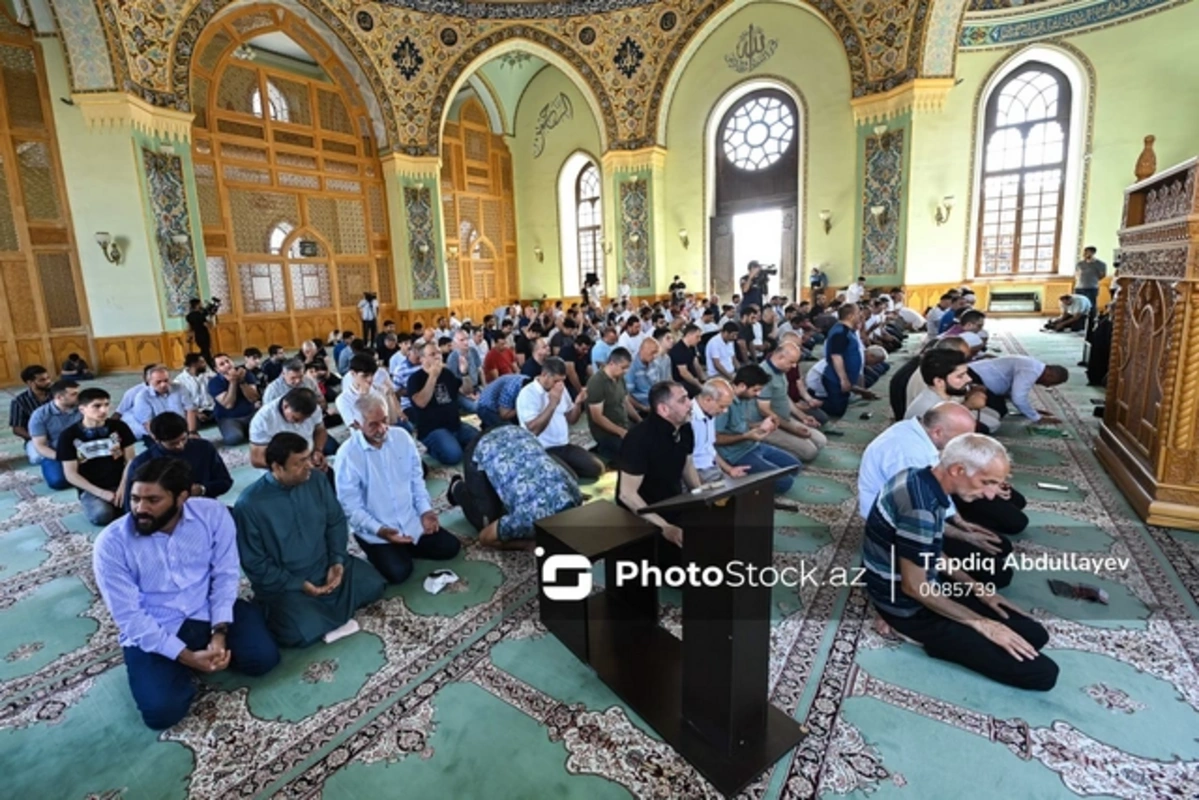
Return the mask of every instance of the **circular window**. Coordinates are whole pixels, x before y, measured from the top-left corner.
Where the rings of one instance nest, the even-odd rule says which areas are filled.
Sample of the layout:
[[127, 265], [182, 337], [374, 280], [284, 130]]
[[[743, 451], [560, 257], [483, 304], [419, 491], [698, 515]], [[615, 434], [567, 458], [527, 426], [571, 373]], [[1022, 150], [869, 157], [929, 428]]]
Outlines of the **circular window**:
[[757, 96], [746, 101], [729, 116], [721, 133], [723, 150], [728, 161], [738, 168], [750, 171], [762, 170], [775, 163], [789, 148], [795, 136], [795, 118], [791, 109], [780, 98], [769, 96]]

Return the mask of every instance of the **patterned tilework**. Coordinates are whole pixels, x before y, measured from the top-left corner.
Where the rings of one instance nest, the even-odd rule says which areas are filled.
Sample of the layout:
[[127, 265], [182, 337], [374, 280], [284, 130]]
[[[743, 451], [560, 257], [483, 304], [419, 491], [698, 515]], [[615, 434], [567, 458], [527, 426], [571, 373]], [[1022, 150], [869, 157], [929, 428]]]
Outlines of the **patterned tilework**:
[[921, 62], [921, 76], [953, 76], [957, 46], [957, 35], [967, 0], [938, 0], [931, 9]]
[[[182, 160], [178, 155], [142, 148], [151, 212], [155, 222], [155, 231], [158, 244], [168, 316], [183, 316], [187, 313], [189, 299], [200, 296], [194, 252], [190, 245], [191, 235]], [[177, 235], [189, 236], [189, 245], [176, 246], [171, 238]]]
[[[409, 186], [404, 188], [404, 201], [406, 214], [413, 285], [413, 298], [417, 300], [432, 300], [442, 297], [437, 262], [437, 251], [431, 209], [431, 193], [429, 188]], [[422, 244], [426, 249], [421, 252]]]
[[[643, 179], [635, 181], [625, 181], [620, 183], [621, 215], [621, 243], [625, 270], [628, 276], [629, 285], [633, 288], [649, 288], [651, 284], [651, 267], [649, 253], [649, 227], [648, 182]], [[640, 237], [636, 243], [631, 240], [634, 235]]]
[[96, 12], [96, 4], [91, 0], [53, 0], [52, 4], [63, 39], [69, 62], [72, 86], [77, 91], [109, 90], [116, 88], [116, 84], [104, 29]]
[[1080, 2], [1043, 9], [1032, 8], [1027, 14], [1011, 14], [974, 16], [968, 13], [957, 40], [961, 49], [978, 49], [994, 47], [1005, 47], [1022, 42], [1039, 40], [1087, 29], [1110, 26], [1146, 14], [1169, 9], [1187, 0], [1084, 0]]
[[[869, 135], [865, 141], [864, 180], [862, 199], [863, 232], [862, 237], [862, 273], [872, 275], [898, 274], [900, 261], [899, 240], [901, 225], [903, 171], [904, 129], [885, 132], [882, 136]], [[881, 225], [871, 211], [871, 206], [886, 206], [886, 214]]]

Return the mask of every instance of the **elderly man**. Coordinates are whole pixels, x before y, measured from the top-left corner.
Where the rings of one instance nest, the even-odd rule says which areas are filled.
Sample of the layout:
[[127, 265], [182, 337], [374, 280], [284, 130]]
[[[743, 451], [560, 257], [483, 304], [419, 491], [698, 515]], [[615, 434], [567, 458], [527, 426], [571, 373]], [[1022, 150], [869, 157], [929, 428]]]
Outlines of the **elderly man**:
[[238, 597], [240, 571], [234, 522], [224, 504], [189, 494], [196, 481], [185, 461], [158, 456], [132, 471], [130, 513], [106, 527], [97, 538], [93, 552], [93, 567], [98, 589], [117, 626], [131, 692], [145, 724], [154, 731], [169, 728], [185, 717], [196, 694], [193, 674], [212, 674], [229, 668], [250, 676], [264, 675], [278, 664], [280, 656], [260, 610]]
[[264, 451], [268, 472], [242, 492], [234, 508], [241, 565], [254, 590], [254, 603], [264, 611], [270, 631], [278, 644], [285, 647], [306, 647], [323, 638], [328, 642], [359, 630], [352, 614], [359, 608], [381, 597], [387, 583], [371, 564], [347, 555], [348, 532], [345, 515], [327, 480], [310, 480], [312, 452], [304, 438], [292, 432], [276, 433]]
[[134, 402], [132, 412], [121, 421], [126, 422], [136, 438], [149, 441], [149, 425], [157, 415], [168, 412], [172, 412], [184, 417], [187, 421], [189, 433], [198, 434], [198, 422], [196, 410], [181, 387], [172, 384], [169, 370], [163, 365], [157, 365], [149, 372], [147, 389], [139, 394]]
[[549, 455], [533, 435], [523, 428], [505, 424], [487, 432], [469, 446], [465, 455], [465, 479], [455, 478], [448, 489], [451, 501], [462, 508], [465, 516], [479, 531], [479, 544], [498, 549], [532, 549], [535, 522], [581, 504], [582, 496], [574, 475], [558, 461]]
[[559, 460], [580, 478], [595, 479], [603, 474], [604, 466], [601, 461], [581, 447], [570, 442], [569, 427], [579, 420], [587, 399], [585, 387], [572, 403], [566, 390], [566, 371], [564, 362], [555, 355], [545, 358], [541, 373], [524, 387], [517, 397], [516, 408], [520, 425], [535, 435], [549, 454]]
[[759, 395], [758, 405], [762, 415], [774, 417], [775, 427], [767, 436], [768, 442], [790, 453], [805, 462], [813, 461], [827, 444], [827, 437], [817, 429], [819, 422], [796, 405], [789, 397], [787, 373], [798, 364], [801, 357], [801, 349], [793, 342], [787, 341], [778, 348], [762, 364], [770, 380]]
[[293, 389], [305, 387], [311, 390], [320, 397], [319, 388], [314, 380], [306, 376], [305, 363], [296, 357], [284, 362], [281, 374], [267, 385], [262, 395], [262, 402], [264, 406], [277, 401]]
[[706, 382], [692, 400], [690, 420], [694, 438], [693, 463], [702, 482], [707, 483], [721, 480], [726, 474], [732, 477], [741, 477], [749, 472], [749, 467], [731, 465], [718, 453], [715, 420], [726, 412], [734, 401], [734, 392], [729, 382], [721, 377]]
[[1060, 419], [1046, 411], [1039, 410], [1032, 405], [1031, 394], [1035, 386], [1052, 387], [1066, 382], [1069, 377], [1067, 368], [1056, 365], [1047, 365], [1029, 356], [1005, 356], [992, 359], [981, 360], [971, 364], [971, 369], [988, 391], [988, 403], [1002, 416], [1007, 414], [1006, 400], [1010, 400], [1025, 418], [1034, 423], [1039, 422], [1047, 424], [1061, 423]]
[[984, 435], [969, 433], [948, 441], [935, 465], [902, 470], [884, 485], [867, 517], [863, 542], [863, 562], [868, 596], [884, 622], [899, 633], [921, 644], [929, 656], [954, 662], [994, 680], [1019, 688], [1046, 691], [1056, 685], [1058, 665], [1038, 651], [1048, 643], [1048, 632], [985, 582], [978, 582], [951, 561], [943, 559], [943, 542], [950, 495], [969, 500], [994, 497], [1007, 480], [1010, 467], [1006, 451], [1000, 443]]
[[661, 347], [656, 339], [650, 337], [642, 341], [638, 350], [629, 353], [636, 352], [625, 378], [628, 391], [638, 412], [644, 415], [649, 413], [648, 396], [654, 384], [658, 382], [656, 363]]
[[400, 584], [411, 575], [414, 558], [445, 560], [453, 558], [461, 550], [458, 539], [440, 526], [424, 481], [421, 458], [410, 435], [401, 429], [389, 428], [387, 404], [377, 395], [366, 394], [355, 400], [361, 424], [339, 448], [335, 465], [337, 495], [348, 520], [349, 527], [370, 562], [389, 583]]
[[66, 379], [53, 382], [49, 388], [50, 401], [39, 406], [30, 416], [28, 429], [31, 439], [26, 445], [26, 453], [30, 463], [40, 465], [43, 478], [49, 487], [56, 490], [68, 489], [70, 484], [67, 480], [57, 454], [57, 448], [61, 433], [79, 421], [81, 416], [78, 406], [79, 384], [73, 380]]
[[313, 467], [327, 472], [326, 456], [336, 452], [336, 442], [330, 440], [323, 424], [323, 417], [313, 391], [304, 386], [290, 391], [279, 400], [263, 406], [255, 415], [251, 423], [249, 432], [251, 465], [260, 469], [268, 468], [265, 456], [266, 448], [276, 434], [286, 431], [300, 435], [313, 451]]
[[[213, 444], [207, 440], [188, 433], [186, 420], [176, 413], [167, 411], [154, 417], [149, 426], [149, 431], [153, 441], [145, 451], [135, 457], [128, 467], [129, 475], [135, 475], [142, 465], [156, 458], [175, 458], [186, 462], [190, 467], [192, 479], [189, 496], [193, 498], [201, 497], [216, 498], [225, 494], [232, 488], [233, 481], [226, 465]], [[132, 481], [126, 481], [124, 508], [132, 512]]]
[[407, 392], [413, 407], [412, 411], [419, 439], [432, 457], [444, 465], [453, 465], [462, 461], [462, 450], [480, 431], [460, 420], [458, 398], [462, 381], [446, 369], [437, 345], [430, 343], [423, 348], [422, 368], [409, 378]]
[[[759, 394], [771, 379], [760, 365], [750, 364], [739, 368], [731, 385], [735, 397], [728, 407], [714, 422], [717, 452], [724, 461], [732, 465], [747, 467], [749, 475], [787, 467], [802, 467], [802, 462], [790, 453], [767, 443], [765, 439], [775, 428], [775, 417], [762, 415], [758, 403]], [[789, 474], [775, 479], [774, 490], [776, 494], [783, 494], [793, 486], [794, 476]]]
[[603, 366], [589, 380], [586, 387], [589, 431], [597, 444], [596, 451], [601, 457], [611, 460], [619, 454], [620, 444], [630, 427], [630, 422], [640, 422], [641, 418], [628, 392], [625, 375], [629, 369], [631, 358], [629, 352], [623, 348], [616, 347], [609, 353]]
[[227, 354], [219, 353], [214, 356], [215, 367], [218, 374], [209, 379], [207, 389], [215, 401], [214, 414], [224, 445], [231, 448], [247, 440], [249, 426], [259, 401], [259, 390], [255, 380], [243, 367], [237, 367]]

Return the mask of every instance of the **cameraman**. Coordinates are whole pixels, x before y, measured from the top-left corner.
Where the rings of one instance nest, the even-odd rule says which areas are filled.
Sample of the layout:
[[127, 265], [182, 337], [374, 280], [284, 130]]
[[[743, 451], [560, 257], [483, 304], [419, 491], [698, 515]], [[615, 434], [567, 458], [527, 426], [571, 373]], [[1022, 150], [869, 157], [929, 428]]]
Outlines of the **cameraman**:
[[768, 273], [763, 271], [762, 267], [758, 261], [754, 260], [748, 263], [748, 273], [740, 278], [740, 288], [742, 296], [739, 311], [750, 306], [762, 307], [764, 300], [764, 292], [768, 282]]
[[186, 316], [186, 321], [190, 329], [190, 333], [196, 349], [204, 358], [206, 363], [212, 364], [213, 359], [211, 348], [211, 338], [208, 321], [209, 309], [203, 307], [201, 299], [193, 298], [189, 302], [189, 312]]

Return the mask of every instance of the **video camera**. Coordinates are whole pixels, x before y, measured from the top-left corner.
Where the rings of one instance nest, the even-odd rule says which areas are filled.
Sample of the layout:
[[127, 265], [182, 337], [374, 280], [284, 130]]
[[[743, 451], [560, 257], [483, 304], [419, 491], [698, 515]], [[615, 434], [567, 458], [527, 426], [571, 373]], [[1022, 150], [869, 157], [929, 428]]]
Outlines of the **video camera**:
[[221, 299], [214, 296], [210, 300], [204, 307], [203, 310], [206, 317], [216, 317], [221, 307]]
[[751, 285], [755, 285], [765, 293], [771, 276], [777, 275], [780, 272], [775, 264], [764, 265], [759, 264], [757, 273], [751, 277]]

